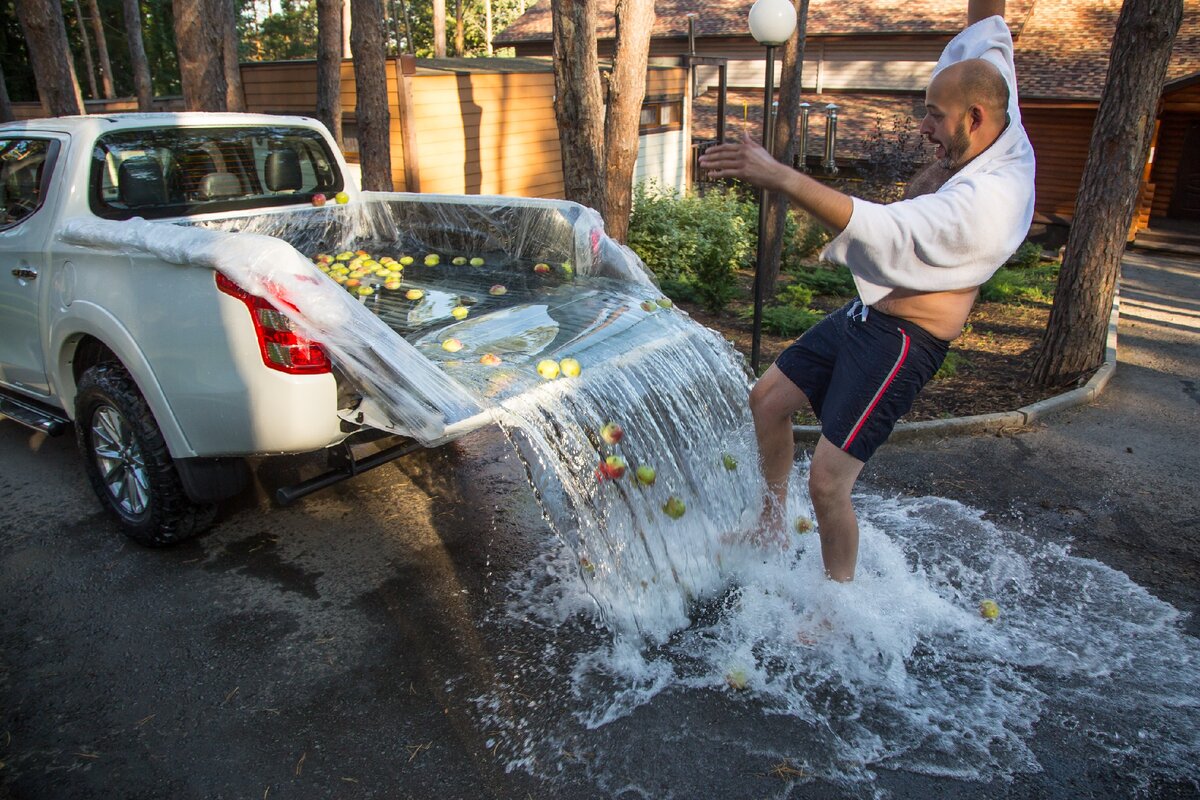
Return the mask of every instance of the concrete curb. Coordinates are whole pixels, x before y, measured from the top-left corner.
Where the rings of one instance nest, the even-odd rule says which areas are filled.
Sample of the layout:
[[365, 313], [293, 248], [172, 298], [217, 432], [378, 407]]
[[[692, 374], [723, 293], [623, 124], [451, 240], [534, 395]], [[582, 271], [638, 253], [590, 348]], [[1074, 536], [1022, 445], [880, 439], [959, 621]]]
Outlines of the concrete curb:
[[[1118, 290], [1114, 295], [1107, 336], [1105, 360], [1085, 385], [1080, 387], [1012, 411], [946, 419], [898, 423], [888, 441], [909, 441], [958, 435], [993, 434], [1024, 427], [1050, 414], [1095, 401], [1114, 375], [1117, 363], [1117, 337], [1120, 301]], [[815, 444], [820, 436], [820, 427], [815, 425], [793, 425], [793, 438], [798, 443]]]

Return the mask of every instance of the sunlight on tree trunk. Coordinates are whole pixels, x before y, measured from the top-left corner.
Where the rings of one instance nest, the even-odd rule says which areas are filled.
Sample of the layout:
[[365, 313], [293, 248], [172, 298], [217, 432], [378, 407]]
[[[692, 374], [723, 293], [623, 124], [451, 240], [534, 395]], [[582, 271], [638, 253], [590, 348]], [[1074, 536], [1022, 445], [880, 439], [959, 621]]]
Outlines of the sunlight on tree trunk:
[[345, 0], [317, 0], [318, 29], [317, 76], [317, 101], [316, 116], [331, 132], [339, 148], [343, 147], [341, 102], [342, 24], [342, 7]]
[[87, 32], [80, 5], [78, 0], [73, 0], [73, 5], [78, 31], [85, 60], [86, 74], [89, 90], [90, 99], [96, 99], [100, 97], [97, 87], [95, 76], [95, 66], [91, 51], [90, 39]]
[[138, 0], [122, 0], [123, 13], [136, 95], [138, 99], [138, 111], [149, 112], [153, 110], [153, 90], [149, 67], [144, 45], [140, 10]]
[[[798, 152], [799, 132], [798, 122], [802, 91], [802, 78], [809, 0], [794, 0], [797, 11], [797, 28], [793, 35], [782, 47], [781, 79], [778, 94], [779, 102], [774, 141], [770, 148], [773, 155], [784, 164], [791, 165]], [[760, 278], [767, 290], [767, 295], [772, 296], [780, 272], [787, 212], [791, 205], [785, 195], [771, 194], [767, 206], [766, 241], [757, 245], [764, 248], [766, 258], [761, 261], [763, 272]]]
[[463, 0], [455, 0], [455, 55], [462, 58], [465, 54], [465, 33], [463, 11]]
[[110, 59], [106, 40], [97, 0], [86, 0], [99, 63], [102, 93], [104, 98], [111, 98], [115, 96]]
[[596, 0], [556, 0], [551, 4], [555, 79], [555, 114], [559, 133], [565, 198], [596, 209], [602, 208], [604, 195], [604, 105], [596, 46]]
[[390, 114], [387, 92], [384, 22], [380, 0], [351, 0], [352, 25], [351, 40], [356, 88], [356, 116], [363, 189], [381, 191], [393, 191], [390, 143]]
[[185, 108], [191, 111], [226, 111], [227, 93], [224, 65], [224, 28], [218, 5], [226, 0], [173, 0], [175, 35]]
[[484, 0], [485, 16], [485, 51], [487, 56], [493, 56], [494, 53], [492, 41], [494, 36], [493, 27], [493, 8], [491, 0]]
[[434, 58], [446, 58], [446, 13], [445, 0], [433, 0], [432, 9], [433, 19], [432, 19], [434, 42]]
[[639, 146], [639, 127], [641, 108], [644, 101], [650, 38], [655, 18], [654, 0], [618, 0], [615, 8], [616, 44], [605, 118], [605, 157], [604, 204], [601, 210], [609, 235], [619, 242], [625, 242], [631, 207], [632, 184]]
[[55, 116], [83, 114], [83, 104], [69, 49], [61, 5], [55, 0], [16, 0], [16, 13], [25, 38], [40, 100], [46, 114]]
[[1156, 111], [1172, 49], [1183, 16], [1182, 0], [1126, 0], [1119, 16], [1108, 73], [1096, 119], [1049, 322], [1032, 373], [1032, 382], [1042, 386], [1064, 386], [1085, 377], [1103, 362], [1108, 319], [1154, 127]]

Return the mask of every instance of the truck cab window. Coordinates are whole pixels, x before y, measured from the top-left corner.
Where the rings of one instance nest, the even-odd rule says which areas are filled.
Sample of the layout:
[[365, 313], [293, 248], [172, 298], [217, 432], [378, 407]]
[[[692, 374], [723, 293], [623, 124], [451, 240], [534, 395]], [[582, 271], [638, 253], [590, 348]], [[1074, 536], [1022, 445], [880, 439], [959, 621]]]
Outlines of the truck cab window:
[[51, 140], [23, 139], [0, 139], [0, 227], [6, 227], [20, 222], [35, 212], [41, 206], [44, 171], [50, 151]]

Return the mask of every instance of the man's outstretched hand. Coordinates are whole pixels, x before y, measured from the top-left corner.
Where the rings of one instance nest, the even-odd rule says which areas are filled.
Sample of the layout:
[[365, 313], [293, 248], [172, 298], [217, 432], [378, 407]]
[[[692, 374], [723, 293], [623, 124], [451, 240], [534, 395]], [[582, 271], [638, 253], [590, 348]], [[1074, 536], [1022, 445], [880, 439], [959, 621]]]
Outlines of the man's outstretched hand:
[[700, 157], [699, 166], [708, 172], [708, 177], [718, 179], [735, 178], [772, 191], [783, 189], [781, 180], [786, 174], [787, 167], [776, 160], [760, 145], [744, 133], [741, 142], [729, 142], [712, 146]]

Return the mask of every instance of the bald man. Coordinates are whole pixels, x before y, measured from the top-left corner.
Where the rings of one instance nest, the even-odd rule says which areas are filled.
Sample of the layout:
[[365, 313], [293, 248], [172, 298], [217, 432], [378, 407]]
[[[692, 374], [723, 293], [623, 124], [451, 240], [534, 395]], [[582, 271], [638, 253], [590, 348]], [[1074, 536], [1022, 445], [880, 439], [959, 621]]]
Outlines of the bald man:
[[836, 234], [822, 257], [850, 268], [860, 298], [829, 316], [789, 347], [755, 384], [749, 398], [768, 492], [755, 540], [786, 542], [784, 519], [793, 454], [792, 415], [809, 404], [821, 422], [822, 433], [810, 463], [809, 490], [817, 520], [826, 575], [837, 581], [852, 580], [858, 549], [858, 525], [850, 493], [863, 467], [941, 364], [951, 340], [959, 336], [980, 287], [1025, 240], [1033, 215], [1035, 161], [1018, 109], [1011, 33], [1004, 22], [1005, 0], [968, 0], [968, 26], [946, 46], [927, 89], [922, 134], [936, 146], [936, 161], [914, 177], [904, 200], [885, 205], [852, 198], [783, 165], [750, 139], [711, 147], [699, 163], [713, 178], [733, 177], [784, 195]]

